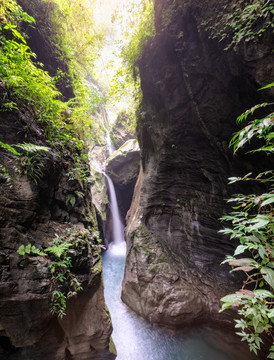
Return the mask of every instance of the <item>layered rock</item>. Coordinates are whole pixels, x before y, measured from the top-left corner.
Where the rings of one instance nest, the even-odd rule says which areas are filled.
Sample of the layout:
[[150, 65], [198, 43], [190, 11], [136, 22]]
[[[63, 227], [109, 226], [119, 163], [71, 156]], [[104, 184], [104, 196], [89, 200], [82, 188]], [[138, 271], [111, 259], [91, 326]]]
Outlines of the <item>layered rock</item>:
[[264, 99], [256, 90], [273, 78], [273, 67], [265, 65], [273, 63], [270, 44], [274, 36], [267, 31], [259, 43], [251, 42], [241, 43], [237, 49], [224, 50], [224, 46], [212, 37], [201, 25], [208, 18], [217, 23], [216, 14], [221, 17], [228, 2], [187, 2], [157, 0], [155, 4], [156, 14], [156, 35], [146, 46], [139, 63], [143, 100], [137, 127], [137, 135], [140, 146], [143, 169], [128, 218], [126, 234], [128, 248], [125, 275], [123, 283], [122, 298], [132, 309], [152, 322], [174, 327], [183, 327], [203, 322], [219, 321], [229, 323], [232, 318], [226, 319], [227, 314], [219, 314], [220, 298], [237, 287], [237, 279], [228, 273], [228, 268], [219, 265], [225, 255], [232, 252], [232, 246], [229, 240], [217, 233], [221, 226], [218, 218], [229, 211], [225, 200], [234, 189], [227, 188], [227, 177], [244, 174], [258, 166], [247, 157], [234, 159], [228, 147], [229, 140], [236, 129], [235, 118], [248, 108]]
[[[1, 176], [0, 191], [0, 340], [0, 357], [7, 359], [84, 359], [115, 359], [115, 349], [110, 340], [112, 328], [108, 311], [104, 302], [101, 261], [98, 241], [96, 217], [88, 185], [80, 182], [72, 159], [65, 148], [63, 157], [58, 156], [53, 147], [48, 153], [34, 155], [39, 161], [42, 172], [41, 177], [35, 181], [30, 177], [35, 168], [30, 168], [26, 175], [22, 174], [24, 167], [9, 151], [1, 151], [0, 162], [12, 176], [12, 180]], [[62, 237], [68, 231], [81, 235], [85, 226], [90, 226], [95, 237], [89, 239], [83, 247], [78, 247], [71, 256], [71, 274], [82, 284], [83, 290], [67, 301], [66, 316], [61, 319], [50, 313], [50, 301], [52, 292], [56, 287], [56, 280], [53, 279], [49, 269], [50, 257], [29, 255], [22, 257], [17, 252], [19, 246], [30, 244], [41, 250], [49, 246], [52, 239], [58, 236]], [[30, 118], [30, 113], [2, 112], [0, 130], [1, 136], [0, 141], [12, 144], [24, 141], [41, 144], [44, 140], [42, 133], [34, 121], [25, 133], [25, 125]]]
[[119, 205], [121, 216], [125, 219], [126, 215], [131, 203], [135, 184], [138, 176], [140, 165], [140, 151], [138, 143], [136, 139], [131, 139], [127, 141], [107, 159], [106, 166], [106, 172], [111, 178], [114, 184]]
[[[17, 104], [18, 111], [1, 111], [0, 116], [0, 294], [0, 358], [10, 360], [26, 360], [39, 359], [52, 360], [75, 359], [79, 360], [96, 359], [115, 359], [115, 347], [111, 341], [112, 324], [104, 301], [100, 249], [96, 214], [89, 186], [89, 164], [82, 160], [80, 151], [71, 140], [57, 142], [56, 138], [50, 142], [46, 134], [51, 125], [37, 120], [41, 114], [30, 106], [32, 101], [19, 99], [10, 92], [1, 81], [0, 92], [1, 99], [7, 98]], [[82, 247], [75, 241], [70, 251], [71, 265], [69, 270], [72, 278], [80, 282], [83, 290], [67, 300], [66, 315], [61, 319], [50, 312], [50, 304], [53, 290], [61, 290], [65, 293], [74, 292], [76, 287], [67, 281], [60, 285], [49, 269], [49, 264], [58, 263], [58, 256], [54, 257], [50, 252], [47, 256], [36, 256], [32, 253], [21, 256], [16, 252], [20, 246], [32, 245], [41, 251], [50, 246], [52, 239], [61, 238], [71, 232], [78, 234], [80, 239], [85, 228], [89, 228], [91, 234]], [[51, 59], [45, 66], [51, 74], [55, 74], [58, 67], [65, 71], [67, 67], [60, 64], [48, 39], [36, 29], [30, 29], [29, 34], [34, 36], [28, 40], [34, 51], [39, 47], [38, 61], [46, 62]], [[50, 147], [49, 151], [25, 151], [15, 145], [25, 143]], [[58, 87], [67, 99], [74, 94], [66, 81]], [[8, 144], [21, 153], [18, 157], [8, 148]], [[55, 127], [55, 131], [60, 135], [62, 130]]]

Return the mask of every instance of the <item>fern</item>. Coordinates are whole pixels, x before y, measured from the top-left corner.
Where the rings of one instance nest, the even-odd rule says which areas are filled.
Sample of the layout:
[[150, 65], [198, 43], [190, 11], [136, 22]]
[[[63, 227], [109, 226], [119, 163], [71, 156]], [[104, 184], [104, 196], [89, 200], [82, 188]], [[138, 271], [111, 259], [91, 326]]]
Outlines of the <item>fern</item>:
[[46, 256], [46, 254], [33, 245], [29, 244], [25, 246], [23, 245], [22, 245], [18, 248], [17, 253], [22, 256], [29, 255], [35, 255], [42, 256]]
[[64, 255], [67, 251], [67, 250], [73, 245], [69, 243], [65, 243], [57, 246], [54, 245], [49, 247], [45, 249], [45, 252], [51, 253], [52, 254], [59, 259], [60, 259], [62, 255]]
[[21, 144], [14, 144], [13, 146], [17, 147], [29, 153], [33, 153], [41, 151], [49, 151], [50, 149], [49, 147], [37, 145], [32, 143], [25, 143]]
[[56, 237], [51, 240], [51, 245], [43, 251], [40, 250], [33, 245], [29, 244], [25, 246], [21, 245], [16, 252], [23, 257], [34, 255], [45, 256], [49, 260], [48, 267], [51, 278], [53, 290], [51, 293], [50, 310], [51, 314], [55, 314], [61, 318], [65, 315], [67, 299], [76, 295], [79, 291], [83, 290], [81, 284], [77, 278], [72, 272], [72, 260], [69, 254], [78, 254], [86, 248], [88, 247], [89, 252], [93, 250], [98, 257], [99, 242], [100, 244], [99, 234], [96, 232], [91, 233], [88, 229], [79, 229], [79, 227], [66, 228], [61, 237], [56, 234]]
[[17, 152], [14, 148], [14, 147], [8, 144], [4, 143], [0, 141], [0, 147], [17, 156], [21, 156], [21, 153]]

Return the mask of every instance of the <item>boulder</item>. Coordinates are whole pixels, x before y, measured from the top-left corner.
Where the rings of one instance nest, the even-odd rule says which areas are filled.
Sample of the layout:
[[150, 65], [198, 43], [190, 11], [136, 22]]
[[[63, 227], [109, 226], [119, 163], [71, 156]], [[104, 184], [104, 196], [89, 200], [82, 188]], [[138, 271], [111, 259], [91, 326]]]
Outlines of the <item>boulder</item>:
[[114, 184], [118, 201], [121, 216], [125, 219], [128, 210], [130, 206], [134, 189], [135, 184], [138, 176], [140, 165], [140, 152], [138, 143], [136, 139], [130, 139], [122, 146], [117, 150], [107, 159], [106, 166], [106, 172], [111, 178]]

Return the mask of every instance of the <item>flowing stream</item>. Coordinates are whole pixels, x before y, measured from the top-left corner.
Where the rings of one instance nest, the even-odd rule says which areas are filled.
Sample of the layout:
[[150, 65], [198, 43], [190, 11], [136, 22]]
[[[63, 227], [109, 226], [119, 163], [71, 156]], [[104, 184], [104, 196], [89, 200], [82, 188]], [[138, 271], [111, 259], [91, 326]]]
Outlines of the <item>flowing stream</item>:
[[121, 284], [124, 272], [126, 249], [126, 244], [123, 235], [123, 225], [119, 213], [115, 191], [112, 181], [106, 174], [108, 184], [112, 217], [113, 227], [112, 241], [108, 249], [103, 255], [103, 271], [106, 303], [110, 311], [113, 327], [113, 339], [117, 349], [117, 360], [242, 360], [247, 357], [240, 355], [232, 341], [225, 336], [221, 337], [220, 335], [208, 330], [197, 330], [187, 334], [176, 335], [167, 333], [162, 330], [151, 325], [131, 311], [120, 299], [121, 289]]

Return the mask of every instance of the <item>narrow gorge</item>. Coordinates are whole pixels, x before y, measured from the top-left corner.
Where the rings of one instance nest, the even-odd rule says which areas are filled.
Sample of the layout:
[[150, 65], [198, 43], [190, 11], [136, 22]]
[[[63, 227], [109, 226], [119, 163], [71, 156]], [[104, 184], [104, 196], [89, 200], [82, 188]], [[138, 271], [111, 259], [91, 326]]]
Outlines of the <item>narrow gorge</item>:
[[[196, 0], [85, 1], [73, 0], [1, 0], [0, 5], [0, 348], [0, 360], [199, 360], [265, 360], [274, 354], [270, 347], [273, 340], [273, 285], [274, 281], [273, 206], [273, 111], [273, 81], [274, 5], [268, 0], [207, 0], [203, 2]], [[227, 200], [238, 193], [234, 213], [241, 210], [242, 217], [229, 224], [219, 220], [231, 212], [231, 203]], [[248, 121], [254, 112], [255, 116], [237, 140], [234, 134], [248, 124], [235, 121], [243, 112]], [[220, 310], [227, 294], [235, 294], [225, 311]], [[230, 143], [234, 136], [236, 155]], [[244, 235], [236, 236], [235, 225]], [[262, 150], [251, 153], [254, 145]], [[220, 229], [231, 228], [222, 235]], [[241, 228], [243, 218], [247, 227]]]

